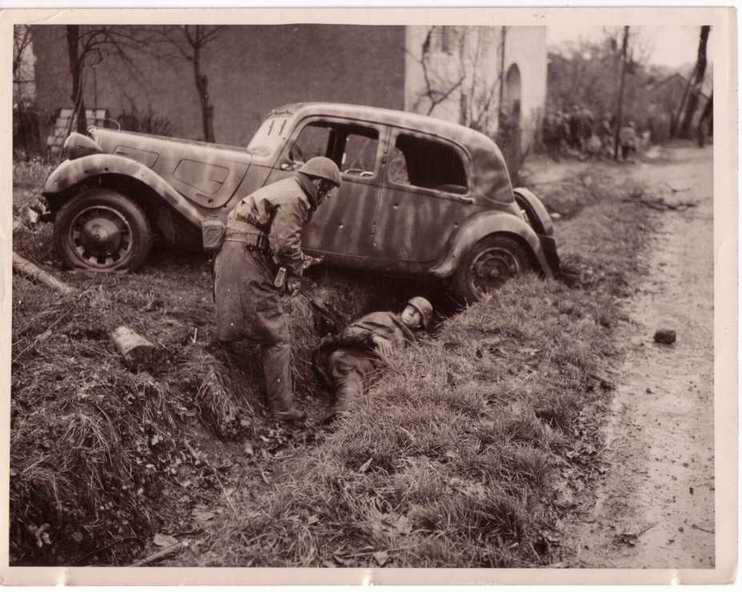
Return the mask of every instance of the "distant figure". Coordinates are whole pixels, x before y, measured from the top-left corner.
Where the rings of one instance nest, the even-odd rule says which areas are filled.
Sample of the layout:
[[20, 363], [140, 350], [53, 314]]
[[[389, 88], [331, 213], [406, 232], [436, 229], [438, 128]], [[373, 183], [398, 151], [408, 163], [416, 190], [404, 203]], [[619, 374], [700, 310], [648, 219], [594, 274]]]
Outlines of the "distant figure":
[[619, 133], [619, 139], [621, 148], [622, 158], [624, 160], [628, 160], [629, 156], [635, 153], [637, 149], [638, 140], [635, 128], [635, 125], [633, 121], [629, 121], [628, 124], [622, 127]]
[[561, 146], [563, 139], [563, 127], [561, 119], [557, 112], [549, 111], [544, 119], [543, 128], [543, 143], [550, 158], [555, 162], [559, 162], [560, 158]]
[[602, 145], [602, 153], [609, 158], [612, 157], [614, 144], [613, 127], [611, 123], [611, 119], [609, 114], [606, 114], [599, 125], [598, 132]]

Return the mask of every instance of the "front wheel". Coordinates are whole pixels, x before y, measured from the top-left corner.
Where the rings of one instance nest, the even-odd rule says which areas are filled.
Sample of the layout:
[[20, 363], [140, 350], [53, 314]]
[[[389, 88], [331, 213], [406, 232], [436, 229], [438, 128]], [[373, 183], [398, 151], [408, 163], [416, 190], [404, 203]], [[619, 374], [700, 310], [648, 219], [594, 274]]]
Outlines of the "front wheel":
[[507, 236], [499, 235], [493, 235], [484, 238], [474, 245], [463, 258], [453, 278], [453, 288], [457, 296], [468, 302], [473, 302], [479, 300], [486, 294], [494, 291], [510, 279], [532, 269], [530, 256], [526, 249], [516, 240]]
[[95, 188], [87, 191], [67, 202], [57, 214], [54, 230], [55, 247], [66, 264], [72, 267], [95, 271], [105, 271], [136, 270], [144, 264], [152, 245], [152, 230], [145, 213], [134, 201], [115, 191], [103, 188]]

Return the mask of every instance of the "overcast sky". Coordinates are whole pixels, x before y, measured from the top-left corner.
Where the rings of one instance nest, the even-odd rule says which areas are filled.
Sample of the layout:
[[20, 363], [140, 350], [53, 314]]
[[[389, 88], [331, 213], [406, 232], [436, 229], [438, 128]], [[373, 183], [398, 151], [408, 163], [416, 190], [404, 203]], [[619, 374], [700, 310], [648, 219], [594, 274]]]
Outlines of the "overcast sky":
[[[671, 27], [632, 27], [631, 31], [637, 33], [640, 37], [640, 43], [650, 51], [649, 63], [673, 67], [694, 63], [696, 59], [700, 27]], [[561, 27], [547, 27], [547, 42], [550, 48], [569, 42], [578, 42], [581, 38], [591, 41], [596, 41], [603, 38], [603, 27], [572, 25], [567, 28]], [[714, 33], [712, 28], [707, 49], [707, 56], [712, 62]]]

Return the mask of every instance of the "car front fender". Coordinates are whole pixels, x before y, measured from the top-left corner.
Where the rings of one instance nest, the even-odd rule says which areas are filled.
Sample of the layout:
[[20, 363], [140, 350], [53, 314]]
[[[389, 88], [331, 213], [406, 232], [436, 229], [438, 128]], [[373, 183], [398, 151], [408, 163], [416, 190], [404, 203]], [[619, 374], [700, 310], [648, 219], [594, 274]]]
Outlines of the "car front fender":
[[149, 187], [169, 205], [183, 215], [187, 220], [200, 227], [204, 217], [194, 206], [165, 180], [151, 169], [134, 160], [122, 156], [107, 154], [95, 154], [71, 160], [67, 160], [60, 164], [48, 177], [42, 192], [46, 198], [62, 193], [88, 179], [94, 178], [105, 175], [121, 175], [140, 181]]
[[500, 212], [494, 212], [478, 215], [464, 224], [454, 237], [447, 255], [430, 272], [438, 278], [448, 278], [454, 274], [465, 254], [480, 240], [487, 236], [497, 234], [505, 234], [514, 236], [526, 244], [546, 277], [551, 278], [553, 274], [543, 251], [539, 237], [527, 222], [512, 214]]

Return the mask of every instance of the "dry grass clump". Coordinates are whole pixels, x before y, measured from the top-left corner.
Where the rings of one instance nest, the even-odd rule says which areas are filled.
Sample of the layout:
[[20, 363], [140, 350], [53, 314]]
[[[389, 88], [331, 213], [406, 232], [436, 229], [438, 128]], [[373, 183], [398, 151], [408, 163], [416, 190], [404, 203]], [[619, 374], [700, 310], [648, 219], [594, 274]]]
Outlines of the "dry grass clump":
[[[213, 439], [252, 441], [255, 450], [276, 446], [273, 424], [265, 413], [259, 349], [245, 342], [227, 350], [215, 345], [211, 276], [203, 258], [187, 261], [179, 255], [159, 255], [161, 261], [137, 274], [88, 274], [74, 271], [54, 273], [81, 289], [80, 297], [67, 300], [20, 277], [14, 278], [11, 455], [11, 558], [15, 564], [125, 563], [164, 524], [181, 523], [197, 504], [210, 503], [224, 487], [198, 446], [213, 447]], [[307, 360], [319, 339], [314, 312], [306, 302], [296, 298], [290, 305], [290, 324], [296, 341], [297, 379], [300, 404], [321, 410], [315, 399], [320, 391]], [[158, 348], [157, 364], [137, 372], [125, 367], [108, 335], [118, 325], [126, 325], [145, 336]], [[350, 319], [366, 301], [358, 289], [336, 277], [337, 290], [324, 293], [329, 307]], [[30, 255], [22, 241], [15, 245], [24, 255]], [[202, 434], [201, 423], [211, 434]]]
[[58, 322], [52, 334], [38, 334], [26, 348], [14, 351], [11, 411], [11, 554], [19, 564], [32, 557], [36, 564], [41, 559], [51, 563], [83, 557], [116, 540], [135, 536], [144, 529], [151, 528], [169, 510], [170, 500], [160, 498], [163, 481], [179, 448], [180, 423], [187, 411], [177, 395], [147, 372], [133, 374], [125, 370], [112, 351], [92, 335], [82, 338], [76, 326], [90, 302], [83, 296], [77, 303], [58, 303], [54, 308]]

